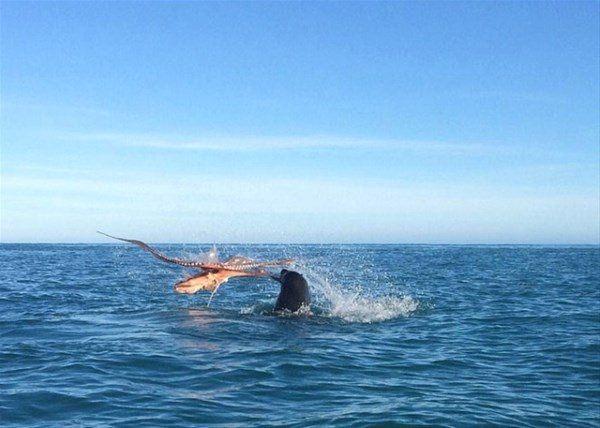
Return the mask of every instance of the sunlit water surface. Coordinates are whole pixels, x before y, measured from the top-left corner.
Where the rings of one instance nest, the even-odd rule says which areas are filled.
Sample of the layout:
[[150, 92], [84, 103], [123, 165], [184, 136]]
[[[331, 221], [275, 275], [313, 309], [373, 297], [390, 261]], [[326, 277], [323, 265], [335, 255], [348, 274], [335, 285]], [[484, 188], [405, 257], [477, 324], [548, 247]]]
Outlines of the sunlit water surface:
[[[238, 254], [260, 258], [295, 257], [310, 283], [314, 301], [311, 316], [276, 316], [270, 313], [280, 286], [269, 279], [234, 279], [220, 288], [207, 308], [208, 294], [176, 295], [171, 286], [187, 274], [184, 269], [163, 264], [137, 248], [126, 245], [0, 245], [0, 420], [2, 425], [64, 426], [69, 425], [169, 426], [219, 424], [224, 426], [271, 425], [311, 425], [428, 424], [438, 425], [599, 426], [600, 418], [600, 250], [596, 247], [420, 246], [370, 245], [315, 246], [218, 246], [222, 256]], [[174, 256], [194, 256], [210, 248], [198, 245], [163, 245], [158, 248]]]

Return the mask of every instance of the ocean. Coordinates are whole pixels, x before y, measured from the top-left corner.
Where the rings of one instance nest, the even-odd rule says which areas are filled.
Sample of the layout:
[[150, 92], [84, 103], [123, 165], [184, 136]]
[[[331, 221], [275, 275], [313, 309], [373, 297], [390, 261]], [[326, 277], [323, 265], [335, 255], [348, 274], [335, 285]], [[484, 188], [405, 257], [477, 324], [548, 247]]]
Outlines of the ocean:
[[[589, 246], [336, 245], [216, 245], [222, 256], [239, 254], [263, 259], [294, 257], [310, 285], [313, 298], [312, 315], [276, 315], [271, 312], [280, 285], [267, 278], [235, 278], [221, 287], [207, 306], [210, 294], [180, 295], [173, 292], [173, 284], [189, 273], [183, 268], [162, 263], [133, 245], [113, 243], [100, 245], [0, 244], [0, 425], [5, 426], [358, 426], [428, 425], [433, 426], [600, 426], [600, 248]], [[209, 250], [209, 245], [157, 245], [159, 249], [173, 256], [190, 257]]]

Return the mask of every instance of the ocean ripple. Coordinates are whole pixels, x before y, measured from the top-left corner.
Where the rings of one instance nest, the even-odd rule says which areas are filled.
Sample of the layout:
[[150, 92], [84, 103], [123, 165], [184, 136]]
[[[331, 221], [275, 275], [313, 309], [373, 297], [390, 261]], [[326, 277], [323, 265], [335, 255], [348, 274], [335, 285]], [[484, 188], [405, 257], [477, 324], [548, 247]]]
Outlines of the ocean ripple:
[[[185, 272], [159, 263], [136, 248], [123, 245], [28, 245], [0, 244], [0, 388], [0, 418], [3, 426], [154, 426], [219, 425], [224, 426], [425, 425], [600, 426], [600, 250], [596, 247], [329, 245], [299, 246], [253, 245], [221, 246], [222, 255], [243, 254], [258, 258], [295, 257], [310, 284], [314, 301], [310, 313], [283, 317], [272, 312], [279, 285], [265, 278], [232, 280], [221, 288], [207, 308], [208, 295], [183, 296], [173, 293], [172, 286]], [[171, 246], [162, 248], [175, 255], [207, 251], [207, 246]]]

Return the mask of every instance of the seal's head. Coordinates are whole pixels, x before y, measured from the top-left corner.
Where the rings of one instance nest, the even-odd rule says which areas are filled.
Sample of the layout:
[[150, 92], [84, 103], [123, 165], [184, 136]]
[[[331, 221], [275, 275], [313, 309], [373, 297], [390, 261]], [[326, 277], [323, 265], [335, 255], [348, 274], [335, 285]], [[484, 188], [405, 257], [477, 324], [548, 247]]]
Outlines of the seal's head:
[[284, 283], [286, 275], [290, 272], [292, 272], [286, 269], [282, 269], [279, 275], [272, 275], [271, 278], [277, 281], [282, 284]]

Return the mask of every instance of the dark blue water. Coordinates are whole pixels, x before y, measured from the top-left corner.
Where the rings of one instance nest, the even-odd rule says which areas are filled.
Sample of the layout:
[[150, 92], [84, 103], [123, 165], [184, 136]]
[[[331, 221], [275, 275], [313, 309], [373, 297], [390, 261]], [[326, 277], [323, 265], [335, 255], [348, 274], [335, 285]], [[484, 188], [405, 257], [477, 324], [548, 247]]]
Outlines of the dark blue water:
[[[218, 424], [225, 426], [269, 425], [311, 425], [428, 424], [439, 425], [598, 426], [600, 422], [600, 253], [597, 247], [389, 246], [220, 246], [221, 254], [240, 254], [264, 258], [294, 256], [300, 260], [314, 294], [313, 316], [273, 316], [269, 311], [277, 296], [278, 284], [265, 279], [235, 279], [222, 286], [207, 309], [208, 295], [183, 296], [173, 293], [172, 286], [186, 272], [159, 262], [137, 248], [125, 245], [4, 245], [0, 245], [0, 417], [2, 425], [63, 426], [67, 425], [174, 426]], [[206, 250], [207, 246], [159, 246], [169, 254], [183, 256]]]

